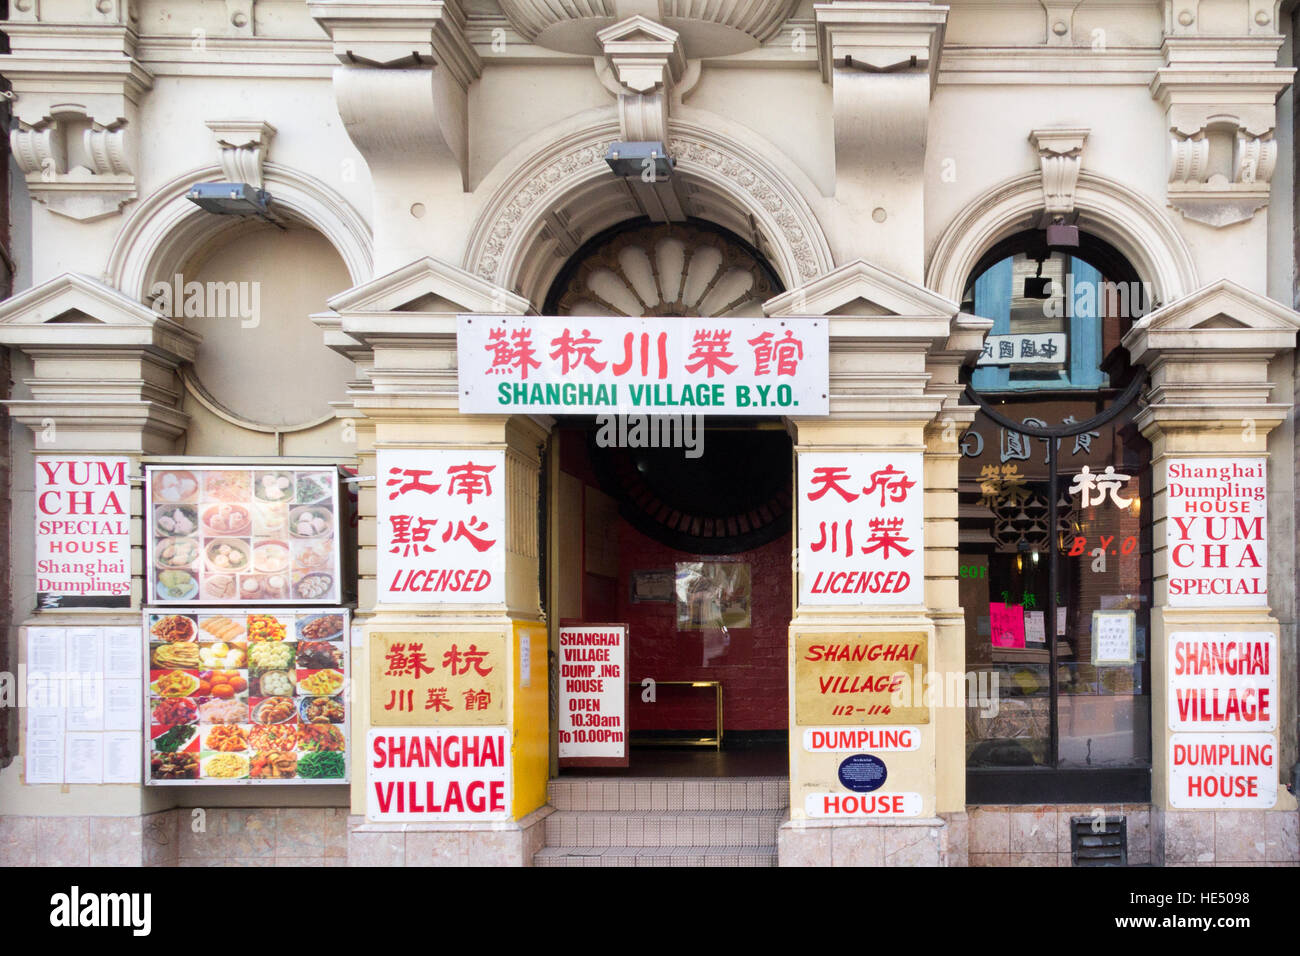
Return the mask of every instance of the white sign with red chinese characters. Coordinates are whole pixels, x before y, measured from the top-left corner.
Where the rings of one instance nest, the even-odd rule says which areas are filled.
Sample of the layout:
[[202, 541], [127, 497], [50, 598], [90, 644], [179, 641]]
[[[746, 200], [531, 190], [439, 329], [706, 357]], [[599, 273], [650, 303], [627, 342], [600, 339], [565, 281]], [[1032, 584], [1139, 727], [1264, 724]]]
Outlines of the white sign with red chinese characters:
[[828, 415], [828, 320], [824, 318], [568, 317], [460, 315], [458, 325], [459, 408], [462, 413], [631, 414]]
[[1166, 514], [1166, 536], [1168, 552], [1168, 604], [1174, 607], [1266, 606], [1267, 602], [1267, 491], [1266, 460], [1259, 458], [1172, 459], [1167, 463]]
[[381, 449], [377, 452], [378, 600], [382, 603], [499, 603], [505, 601], [505, 452], [486, 450]]
[[558, 755], [560, 761], [595, 762], [604, 759], [619, 762], [626, 757], [626, 713], [627, 706], [626, 626], [599, 625], [561, 628], [559, 634], [559, 680]]
[[800, 604], [922, 604], [924, 586], [923, 505], [923, 455], [918, 452], [880, 453], [817, 453], [798, 455], [798, 547]]
[[1176, 731], [1272, 731], [1277, 729], [1277, 639], [1270, 632], [1176, 632], [1169, 636], [1169, 727]]
[[1178, 809], [1233, 808], [1271, 809], [1277, 802], [1278, 775], [1276, 738], [1271, 734], [1256, 733], [1204, 734], [1200, 733], [1175, 733], [1170, 735], [1169, 766], [1169, 794], [1171, 806]]
[[40, 456], [35, 460], [36, 546], [36, 589], [41, 609], [80, 606], [129, 606], [131, 585], [129, 460], [124, 457], [69, 456], [65, 457]]
[[366, 754], [367, 820], [373, 822], [428, 822], [474, 820], [504, 820], [510, 817], [510, 755], [509, 730], [505, 727], [370, 729], [367, 738]]

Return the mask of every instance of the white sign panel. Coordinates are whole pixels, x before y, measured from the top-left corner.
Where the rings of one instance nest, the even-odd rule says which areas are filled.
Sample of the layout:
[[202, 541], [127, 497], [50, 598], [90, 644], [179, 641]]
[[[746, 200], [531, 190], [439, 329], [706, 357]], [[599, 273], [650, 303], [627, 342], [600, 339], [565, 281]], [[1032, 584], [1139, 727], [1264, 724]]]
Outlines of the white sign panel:
[[810, 753], [879, 752], [900, 752], [917, 750], [920, 746], [921, 730], [915, 726], [874, 726], [870, 727], [806, 727], [803, 732], [803, 749]]
[[36, 592], [40, 609], [94, 606], [127, 607], [131, 601], [129, 460], [124, 457], [66, 456], [39, 456], [35, 463]]
[[798, 554], [800, 603], [807, 604], [840, 605], [919, 604], [923, 602], [924, 576], [923, 513], [923, 456], [919, 453], [818, 453], [798, 455]]
[[1265, 459], [1196, 458], [1171, 460], [1167, 467], [1167, 534], [1169, 606], [1177, 607], [1265, 606], [1267, 602], [1267, 483]]
[[1277, 802], [1278, 773], [1276, 740], [1272, 734], [1193, 734], [1175, 733], [1170, 736], [1169, 787], [1171, 806], [1180, 809], [1226, 808], [1272, 808]]
[[458, 321], [458, 363], [461, 413], [493, 414], [708, 414], [719, 415], [828, 414], [828, 320], [824, 318], [564, 317], [461, 315]]
[[805, 813], [810, 817], [905, 817], [920, 816], [922, 809], [922, 798], [918, 792], [878, 792], [862, 794], [852, 794], [820, 792], [806, 794], [805, 801]]
[[479, 450], [380, 449], [377, 454], [378, 600], [382, 603], [499, 603], [505, 601], [505, 455], [503, 451]]
[[373, 822], [414, 822], [507, 820], [510, 814], [510, 747], [508, 730], [503, 727], [470, 728], [387, 728], [370, 730], [367, 737], [366, 760], [367, 820]]
[[1092, 642], [1092, 664], [1097, 665], [1132, 664], [1136, 660], [1136, 616], [1134, 611], [1093, 611], [1091, 632]]
[[1066, 361], [1068, 337], [1066, 333], [1036, 333], [1032, 334], [1003, 334], [986, 336], [982, 352], [976, 363], [978, 367], [1039, 364], [1044, 365], [1061, 365]]
[[560, 628], [558, 754], [560, 760], [589, 760], [603, 758], [619, 761], [626, 756], [626, 626], [584, 626]]
[[1183, 633], [1170, 634], [1168, 663], [1169, 683], [1169, 727], [1176, 731], [1273, 731], [1277, 729], [1278, 666], [1276, 637], [1269, 632]]

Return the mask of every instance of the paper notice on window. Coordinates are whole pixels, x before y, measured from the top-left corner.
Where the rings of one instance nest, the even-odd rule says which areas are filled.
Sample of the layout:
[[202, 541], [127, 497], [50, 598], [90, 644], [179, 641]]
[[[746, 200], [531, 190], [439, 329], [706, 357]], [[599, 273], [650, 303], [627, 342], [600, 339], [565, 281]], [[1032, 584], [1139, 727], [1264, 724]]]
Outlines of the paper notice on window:
[[115, 732], [103, 734], [103, 783], [140, 783], [142, 778], [141, 754], [143, 743], [143, 735], [138, 732], [130, 733]]
[[141, 632], [139, 628], [123, 627], [104, 628], [104, 677], [109, 678], [127, 678], [139, 681], [142, 675]]
[[1056, 615], [1056, 630], [1057, 636], [1067, 636], [1068, 619], [1067, 615], [1068, 609], [1062, 606], [1057, 608]]
[[66, 671], [66, 632], [63, 628], [29, 627], [27, 631], [28, 644], [26, 665], [29, 674], [60, 675]]
[[1026, 639], [1024, 607], [1020, 605], [993, 602], [989, 603], [991, 631], [991, 642], [994, 647], [1024, 648]]
[[1136, 614], [1132, 611], [1094, 611], [1092, 619], [1092, 663], [1096, 665], [1117, 664], [1131, 664], [1135, 662]]
[[1044, 611], [1025, 611], [1024, 617], [1025, 635], [1026, 644], [1046, 644], [1046, 630], [1045, 619], [1046, 615]]
[[72, 784], [98, 784], [103, 782], [103, 735], [96, 733], [67, 733], [66, 738], [65, 782]]
[[103, 726], [105, 730], [114, 731], [138, 730], [141, 726], [142, 698], [142, 690], [139, 680], [115, 679], [106, 679], [104, 685]]

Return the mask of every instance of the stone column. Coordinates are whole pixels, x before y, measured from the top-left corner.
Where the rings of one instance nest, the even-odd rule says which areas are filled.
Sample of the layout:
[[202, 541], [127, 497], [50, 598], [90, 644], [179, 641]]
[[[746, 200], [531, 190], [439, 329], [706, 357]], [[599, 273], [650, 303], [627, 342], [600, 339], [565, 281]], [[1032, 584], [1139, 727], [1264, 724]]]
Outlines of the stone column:
[[[964, 861], [964, 698], [950, 707], [933, 675], [964, 672], [964, 631], [956, 593], [957, 441], [973, 410], [957, 408], [959, 365], [978, 350], [987, 321], [959, 315], [956, 305], [859, 260], [767, 303], [768, 314], [831, 315], [830, 418], [788, 420], [795, 442], [797, 508], [809, 507], [798, 475], [820, 454], [883, 453], [887, 459], [917, 463], [917, 486], [906, 493], [922, 495], [924, 581], [912, 603], [900, 604], [864, 592], [855, 604], [823, 604], [803, 587], [811, 556], [802, 540], [796, 554], [796, 606], [790, 627], [790, 719], [791, 819], [780, 830], [781, 865], [943, 865]], [[862, 670], [856, 666], [817, 667], [813, 646], [920, 646], [915, 659], [885, 670], [904, 675], [890, 712], [860, 716], [827, 710], [819, 678]], [[816, 803], [823, 795], [854, 796], [839, 780], [841, 763], [857, 750], [884, 762], [887, 779], [876, 795], [910, 794], [905, 813], [822, 816]], [[875, 746], [875, 742], [833, 753], [805, 741], [805, 730], [832, 724], [836, 730], [856, 733], [914, 727], [915, 747]], [[852, 513], [862, 538], [873, 506], [864, 498]], [[956, 814], [953, 828], [941, 814]], [[848, 697], [832, 693], [841, 708]], [[850, 490], [861, 491], [861, 479]]]
[[[354, 765], [348, 858], [353, 865], [528, 865], [541, 844], [548, 771], [546, 631], [540, 608], [537, 522], [540, 456], [550, 422], [526, 417], [462, 416], [458, 410], [456, 343], [457, 313], [525, 312], [527, 302], [447, 264], [426, 257], [330, 300], [331, 312], [313, 317], [327, 331], [326, 342], [356, 361], [360, 378], [349, 391], [352, 407], [339, 412], [357, 419], [359, 474], [376, 478], [360, 486], [359, 609], [364, 645], [353, 657], [357, 675], [372, 675], [372, 658], [382, 653], [382, 635], [408, 635], [422, 639], [430, 659], [440, 658], [447, 642], [460, 636], [504, 645], [507, 695], [502, 724], [510, 729], [510, 820], [502, 822], [396, 823], [367, 822], [367, 771], [364, 759]], [[477, 603], [445, 603], [435, 593], [399, 603], [381, 601], [382, 585], [376, 578], [379, 557], [378, 498], [386, 489], [376, 456], [387, 449], [504, 453], [504, 475], [493, 474], [506, 499], [505, 550], [504, 601]], [[363, 754], [371, 720], [373, 683], [365, 678], [357, 682], [353, 708], [353, 753]], [[402, 727], [434, 726], [421, 702]], [[434, 302], [446, 311], [404, 311], [402, 307]], [[530, 640], [530, 654], [520, 654], [520, 640]], [[527, 659], [529, 680], [521, 680], [520, 667]]]
[[[31, 488], [34, 455], [94, 455], [127, 457], [131, 476], [141, 473], [141, 456], [173, 453], [189, 422], [180, 408], [179, 366], [194, 361], [200, 336], [112, 289], [83, 275], [63, 274], [0, 304], [0, 344], [20, 353], [31, 367], [15, 397], [4, 403], [12, 417], [33, 431], [31, 454], [15, 456], [16, 488]], [[174, 792], [145, 789], [141, 784], [34, 786], [24, 784], [22, 753], [0, 776], [0, 802], [11, 847], [30, 847], [29, 859], [37, 865], [137, 865], [175, 862], [175, 820], [162, 810], [173, 805]], [[18, 660], [24, 665], [26, 627], [141, 627], [143, 530], [140, 520], [131, 519], [132, 590], [130, 608], [32, 611], [17, 630]], [[32, 495], [17, 492], [13, 520], [16, 528], [32, 527]], [[143, 515], [143, 483], [131, 484], [129, 515]]]
[[[1291, 618], [1294, 596], [1292, 502], [1273, 492], [1290, 463], [1288, 454], [1272, 460], [1292, 408], [1289, 394], [1274, 389], [1281, 365], [1290, 366], [1300, 315], [1223, 279], [1147, 316], [1130, 331], [1122, 343], [1151, 376], [1149, 403], [1136, 422], [1152, 445], [1154, 589], [1150, 644], [1152, 717], [1152, 862], [1160, 866], [1298, 862], [1296, 800], [1285, 788], [1294, 759], [1296, 640]], [[1186, 655], [1187, 640], [1228, 640], [1221, 635], [1270, 635], [1275, 649], [1269, 668], [1277, 687], [1271, 731], [1238, 720], [1223, 734], [1215, 726], [1174, 728], [1181, 711], [1169, 681]], [[1174, 744], [1242, 744], [1262, 738], [1270, 745], [1272, 766], [1258, 773], [1264, 789], [1277, 785], [1276, 802], [1239, 795], [1188, 808], [1187, 786], [1179, 785], [1172, 762]], [[1203, 517], [1173, 521], [1183, 510], [1182, 471], [1194, 466], [1221, 467], [1227, 462], [1246, 469], [1263, 464], [1268, 472], [1268, 511], [1266, 531], [1216, 512], [1207, 536], [1202, 534]], [[1267, 551], [1267, 593], [1185, 594], [1187, 580], [1225, 580]], [[1216, 777], [1243, 773], [1241, 768], [1209, 766], [1203, 771]], [[1270, 682], [1252, 674], [1246, 680], [1261, 689]], [[1213, 683], [1223, 690], [1235, 681], [1218, 675]], [[1175, 634], [1184, 654], [1174, 654]], [[1258, 591], [1253, 580], [1241, 590]], [[1282, 543], [1270, 549], [1268, 538]]]

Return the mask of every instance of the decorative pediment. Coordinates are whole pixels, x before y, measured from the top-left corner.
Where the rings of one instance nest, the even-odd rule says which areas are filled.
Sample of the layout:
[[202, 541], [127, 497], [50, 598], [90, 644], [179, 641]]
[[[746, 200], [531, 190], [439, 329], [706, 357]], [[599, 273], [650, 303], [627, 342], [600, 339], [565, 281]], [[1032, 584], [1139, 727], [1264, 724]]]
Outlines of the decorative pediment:
[[860, 258], [820, 276], [806, 284], [768, 300], [764, 305], [765, 314], [773, 316], [796, 315], [886, 316], [942, 319], [946, 324], [959, 311], [956, 304], [897, 275], [873, 265]]
[[0, 344], [18, 348], [31, 347], [44, 349], [98, 347], [103, 348], [138, 348], [167, 354], [182, 362], [194, 361], [201, 336], [122, 293], [88, 276], [75, 273], [65, 273], [0, 303]]
[[1260, 336], [1280, 336], [1279, 341], [1288, 340], [1293, 346], [1295, 333], [1300, 327], [1300, 313], [1274, 300], [1248, 290], [1225, 277], [1149, 314], [1138, 323], [1130, 333], [1153, 338], [1188, 332], [1243, 334], [1261, 342]]
[[427, 256], [331, 298], [328, 303], [330, 310], [341, 313], [374, 312], [412, 312], [525, 314], [532, 308], [527, 300], [454, 265]]
[[456, 315], [463, 313], [486, 314], [525, 314], [533, 310], [526, 299], [454, 265], [424, 256], [394, 271], [357, 286], [328, 300], [329, 311], [311, 316], [314, 323], [325, 331], [325, 344], [356, 361], [363, 361], [378, 342], [418, 341], [439, 335], [455, 337]]

